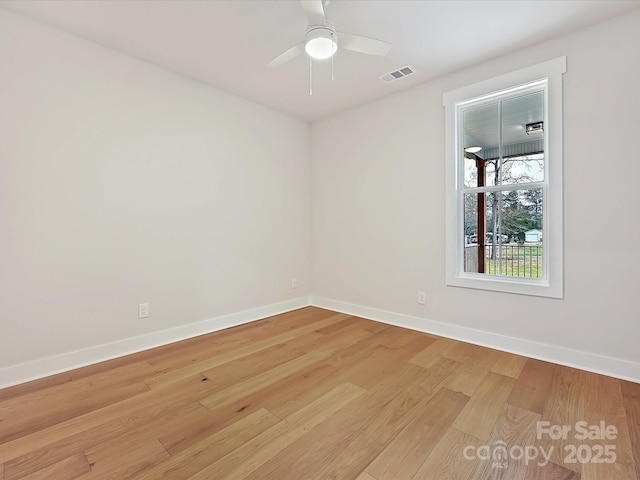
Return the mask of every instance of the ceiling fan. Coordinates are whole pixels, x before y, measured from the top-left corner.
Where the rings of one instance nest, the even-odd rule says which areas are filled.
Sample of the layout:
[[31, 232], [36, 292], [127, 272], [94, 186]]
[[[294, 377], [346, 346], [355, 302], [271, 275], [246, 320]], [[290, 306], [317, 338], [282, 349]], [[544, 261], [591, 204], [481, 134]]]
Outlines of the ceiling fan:
[[390, 51], [391, 44], [380, 40], [352, 34], [337, 32], [331, 22], [327, 21], [325, 14], [325, 6], [329, 0], [299, 0], [307, 17], [308, 25], [304, 41], [290, 48], [269, 62], [266, 66], [274, 68], [286, 63], [305, 52], [313, 59], [321, 60], [331, 58], [336, 52], [339, 46], [343, 49], [371, 55], [384, 56]]

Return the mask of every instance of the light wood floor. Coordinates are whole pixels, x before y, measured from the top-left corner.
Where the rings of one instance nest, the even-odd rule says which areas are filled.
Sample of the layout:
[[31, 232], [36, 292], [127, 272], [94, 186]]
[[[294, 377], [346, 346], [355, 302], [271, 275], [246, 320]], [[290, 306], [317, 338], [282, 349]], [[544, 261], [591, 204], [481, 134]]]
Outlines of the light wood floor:
[[[311, 307], [0, 391], [0, 479], [85, 479], [343, 480], [434, 479], [638, 480], [640, 469], [640, 385]], [[578, 421], [617, 430], [614, 439], [576, 439]], [[553, 426], [571, 425], [566, 439], [552, 440], [544, 432], [538, 440], [537, 429], [541, 421]], [[552, 454], [546, 466], [541, 456], [528, 462], [522, 453], [541, 455], [541, 449]], [[493, 460], [481, 459], [500, 451], [508, 453]]]

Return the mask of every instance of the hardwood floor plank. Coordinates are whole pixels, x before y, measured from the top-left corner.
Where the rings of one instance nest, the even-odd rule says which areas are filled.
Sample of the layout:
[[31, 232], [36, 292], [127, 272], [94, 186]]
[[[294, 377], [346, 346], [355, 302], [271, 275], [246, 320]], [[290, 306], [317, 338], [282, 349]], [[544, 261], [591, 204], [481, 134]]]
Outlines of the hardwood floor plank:
[[409, 344], [418, 340], [422, 340], [422, 348], [418, 349], [412, 356], [435, 342], [436, 339], [426, 334], [419, 332], [392, 327], [381, 330], [372, 337], [372, 343], [376, 345], [383, 346], [393, 349], [403, 349]]
[[362, 395], [365, 391], [359, 387], [349, 384], [343, 384], [327, 393], [272, 427], [253, 438], [232, 452], [189, 478], [193, 480], [213, 479], [218, 480], [238, 480], [243, 479], [301, 437], [309, 430], [324, 421], [336, 412]]
[[[158, 388], [120, 402], [104, 407], [33, 433], [24, 436], [0, 446], [0, 462], [13, 464], [21, 458], [31, 457], [43, 451], [47, 457], [56, 452], [64, 452], [64, 448], [76, 448], [89, 442], [100, 442], [117, 435], [121, 435], [128, 431], [143, 428], [146, 422], [155, 422], [158, 418], [180, 414], [185, 408], [208, 412], [197, 401], [209, 392], [208, 382], [201, 382], [201, 376], [191, 376], [163, 388]], [[46, 409], [46, 404], [42, 406]]]
[[375, 441], [368, 438], [358, 440], [358, 435], [365, 435], [364, 431], [375, 418], [381, 407], [385, 405], [397, 395], [403, 385], [407, 385], [421, 374], [422, 368], [408, 364], [401, 370], [397, 371], [396, 375], [386, 378], [370, 389], [355, 402], [348, 405], [322, 423], [311, 430], [298, 440], [249, 475], [246, 479], [257, 480], [295, 478], [309, 478], [317, 473], [318, 466], [331, 461], [352, 441]]
[[471, 474], [475, 464], [472, 455], [465, 456], [465, 449], [472, 448], [474, 453], [484, 442], [454, 428], [448, 428], [412, 478], [412, 480], [472, 480]]
[[322, 335], [326, 335], [333, 334], [354, 328], [361, 328], [368, 325], [369, 322], [359, 318], [350, 316], [340, 321], [328, 326], [320, 328], [316, 332]]
[[[18, 397], [7, 401], [0, 405], [0, 416], [3, 420], [0, 435], [0, 443], [5, 443], [83, 414], [143, 393], [149, 390], [145, 383], [138, 382], [119, 386], [113, 386], [106, 384], [86, 384], [79, 386], [74, 385], [67, 390], [62, 390], [44, 398], [30, 398]], [[46, 410], [33, 408], [40, 403], [48, 405]]]
[[372, 339], [373, 335], [356, 342], [341, 350], [339, 350], [327, 359], [327, 363], [336, 367], [343, 368], [348, 366], [365, 362], [371, 353], [375, 351], [389, 351], [384, 347], [380, 346], [379, 343]]
[[[104, 480], [177, 480], [210, 478], [217, 480], [447, 480], [639, 480], [640, 432], [640, 385], [330, 311], [314, 307], [306, 308], [94, 365], [0, 391], [0, 479]], [[616, 427], [615, 464], [566, 464], [564, 447], [572, 445], [593, 450], [603, 440], [534, 438], [540, 420], [548, 425], [574, 425], [579, 421]], [[508, 446], [555, 448], [550, 463], [542, 465], [511, 457], [503, 469], [466, 454], [502, 441]]]
[[[343, 465], [342, 456], [346, 450], [351, 454], [350, 445], [357, 447], [360, 452], [352, 455], [359, 458], [359, 462], [365, 463], [369, 458], [361, 458], [362, 450], [368, 455], [375, 454], [365, 442], [372, 442], [365, 433], [349, 428], [345, 430], [323, 428], [323, 423], [301, 437], [250, 474], [244, 478], [248, 480], [271, 480], [291, 478], [315, 479], [317, 474], [326, 469], [333, 469], [337, 463]], [[346, 478], [353, 478], [362, 470], [363, 465], [350, 463], [349, 468], [355, 469]], [[320, 478], [333, 478], [329, 476]]]
[[373, 438], [378, 440], [382, 444], [388, 444], [414, 417], [414, 411], [420, 406], [422, 406], [425, 393], [424, 389], [415, 385], [412, 385], [402, 390], [393, 398], [387, 403], [379, 408], [378, 413], [368, 424], [364, 430], [368, 434]]
[[310, 469], [308, 480], [314, 480], [339, 479], [354, 479], [373, 459], [384, 446], [376, 439], [371, 437], [364, 432], [361, 432], [352, 438], [345, 440], [340, 444], [336, 445], [333, 452], [315, 469]]
[[[254, 391], [244, 390], [241, 395], [230, 403], [226, 404], [208, 405], [212, 413], [208, 420], [196, 426], [186, 425], [179, 431], [170, 433], [160, 439], [171, 454], [196, 442], [203, 435], [208, 435], [229, 424], [236, 419], [251, 413], [259, 408], [265, 407], [283, 419], [292, 411], [323, 393], [340, 382], [334, 382], [324, 390], [318, 390], [317, 384], [337, 370], [333, 367], [316, 362], [276, 381]], [[359, 330], [350, 335], [344, 335], [340, 342], [345, 344], [358, 339], [362, 336], [363, 330]], [[311, 348], [312, 344], [296, 342], [296, 345]], [[316, 339], [315, 334], [309, 334], [304, 338]], [[313, 345], [322, 347], [326, 342], [318, 344], [314, 340]], [[246, 378], [243, 373], [236, 378]], [[236, 366], [236, 362], [232, 362], [231, 367]], [[370, 337], [370, 332], [365, 334]]]
[[147, 355], [145, 359], [159, 371], [167, 371], [172, 370], [208, 359], [214, 354], [226, 352], [248, 345], [262, 337], [285, 332], [294, 327], [305, 323], [310, 317], [305, 315], [285, 317], [287, 315], [279, 315], [257, 323], [249, 323], [192, 338], [140, 353]]
[[366, 472], [366, 471], [362, 472], [355, 480], [379, 480], [374, 477]]
[[[562, 429], [566, 426], [573, 429], [577, 423], [585, 418], [585, 401], [587, 393], [586, 372], [564, 366], [554, 365], [551, 383], [541, 420], [548, 422], [549, 426], [557, 426]], [[565, 435], [561, 435], [556, 440], [546, 433], [537, 443], [544, 448], [552, 448], [552, 462], [578, 473], [582, 471], [580, 463], [568, 464], [564, 462], [568, 445], [577, 445], [572, 431]]]
[[30, 393], [40, 391], [50, 387], [60, 385], [71, 381], [71, 377], [69, 373], [65, 372], [25, 383], [2, 389], [0, 389], [0, 402], [13, 398], [29, 394]]
[[621, 381], [621, 390], [623, 397], [623, 403], [626, 419], [633, 455], [637, 477], [640, 478], [640, 385], [625, 381]]
[[337, 369], [320, 361], [306, 367], [258, 392], [254, 395], [247, 396], [237, 403], [241, 408], [248, 404], [261, 404], [281, 419], [302, 408], [341, 383], [336, 376]]
[[328, 388], [319, 390], [316, 385], [337, 370], [333, 366], [317, 363], [301, 369], [293, 374], [254, 392], [243, 396], [228, 404], [223, 404], [216, 407], [210, 407], [206, 418], [198, 419], [191, 423], [185, 423], [175, 430], [167, 432], [160, 437], [160, 441], [170, 454], [173, 455], [191, 446], [246, 416], [255, 412], [260, 409], [265, 408], [280, 418], [284, 418], [292, 412], [305, 406], [338, 384], [333, 384]]
[[[304, 315], [305, 316], [287, 318], [282, 316], [273, 317], [264, 321], [240, 325], [232, 328], [194, 338], [175, 344], [170, 345], [166, 352], [164, 348], [147, 360], [152, 365], [160, 372], [166, 373], [170, 371], [205, 361], [219, 355], [227, 354], [241, 348], [249, 347], [259, 341], [274, 336], [279, 335], [287, 339], [296, 338], [286, 334], [296, 328], [310, 325], [315, 321], [319, 321], [330, 317], [317, 318]], [[267, 344], [266, 348], [273, 345]]]
[[87, 450], [86, 455], [92, 471], [81, 477], [81, 480], [121, 480], [127, 478], [131, 478], [143, 470], [151, 468], [170, 458], [169, 454], [156, 439], [150, 438], [144, 440], [138, 439], [127, 442], [116, 440], [98, 445]]
[[409, 337], [403, 337], [403, 345], [393, 348], [386, 344], [396, 344], [397, 337], [375, 335], [357, 343], [346, 349], [344, 354], [338, 356], [334, 355], [328, 359], [328, 363], [340, 367], [343, 380], [352, 382], [364, 388], [370, 388], [384, 378], [403, 366], [409, 358], [432, 342], [430, 338], [420, 335]]
[[211, 410], [207, 410], [208, 416], [202, 419], [197, 419], [192, 422], [185, 422], [176, 429], [167, 431], [160, 436], [160, 440], [170, 454], [174, 455], [204, 439], [244, 417], [253, 413], [260, 409], [265, 408], [276, 414], [279, 418], [283, 418], [298, 409], [303, 407], [339, 384], [339, 383], [322, 381], [336, 372], [335, 367], [318, 363], [300, 370], [294, 374], [253, 393], [238, 399], [230, 404]]
[[159, 384], [165, 384], [178, 381], [188, 375], [196, 374], [216, 367], [281, 343], [294, 340], [297, 338], [331, 324], [341, 321], [349, 316], [342, 314], [335, 314], [328, 317], [317, 320], [272, 336], [249, 342], [245, 345], [238, 348], [231, 348], [227, 346], [223, 346], [216, 350], [210, 351], [208, 356], [204, 359], [173, 370], [173, 369], [155, 376], [147, 381], [150, 387], [154, 388]]
[[451, 379], [458, 369], [461, 363], [443, 357], [438, 361], [424, 371], [413, 383], [421, 386], [425, 388], [429, 395], [434, 393], [441, 388], [449, 385]]
[[237, 421], [228, 427], [202, 440], [188, 449], [184, 450], [165, 461], [136, 475], [134, 478], [138, 480], [179, 479], [186, 479], [202, 470], [275, 425], [281, 421], [265, 409], [261, 409], [254, 413]]
[[358, 430], [366, 428], [369, 423], [380, 413], [380, 409], [391, 401], [407, 386], [411, 385], [415, 380], [419, 379], [424, 372], [420, 367], [407, 364], [404, 367], [396, 371], [394, 375], [382, 379], [379, 383], [367, 390], [367, 392], [360, 400], [357, 405], [351, 405], [343, 410], [339, 415], [335, 415], [331, 420], [332, 425], [326, 428], [340, 428], [340, 425], [348, 426]]
[[406, 423], [401, 431], [387, 442], [386, 448], [367, 466], [365, 471], [379, 480], [411, 480], [457, 416], [467, 403], [469, 398], [458, 392], [457, 393], [442, 387], [432, 397], [421, 403], [412, 421]]
[[497, 356], [499, 352], [483, 347], [464, 343], [460, 343], [446, 352], [444, 356], [457, 362], [460, 364], [448, 385], [448, 388], [462, 393], [469, 396], [472, 396], [481, 383], [489, 373], [497, 360]]
[[396, 350], [389, 348], [385, 346], [379, 345], [368, 351], [364, 357], [358, 362], [353, 363], [350, 369], [348, 369], [351, 373], [349, 380], [354, 383], [364, 388], [370, 388], [378, 383], [381, 379], [385, 378], [401, 367], [405, 362], [396, 358], [397, 353]]
[[518, 379], [528, 359], [525, 357], [509, 353], [496, 351], [495, 355], [498, 358], [491, 369], [491, 372]]
[[468, 363], [480, 362], [485, 360], [488, 356], [492, 355], [492, 366], [497, 360], [498, 356], [504, 352], [499, 352], [482, 346], [461, 342], [455, 342], [452, 348], [447, 349], [444, 355], [447, 358], [454, 360], [463, 364]]
[[304, 336], [304, 340], [294, 342], [277, 344], [236, 360], [201, 372], [210, 381], [213, 388], [222, 389], [277, 367], [289, 361], [296, 359], [311, 350], [323, 337], [318, 334], [312, 333]]
[[36, 480], [57, 479], [74, 480], [82, 477], [91, 471], [90, 465], [84, 454], [81, 453], [61, 460], [42, 469], [25, 476], [15, 476], [11, 474], [5, 474], [5, 480]]
[[640, 383], [635, 383], [628, 381], [620, 380], [621, 391], [624, 396], [628, 398], [633, 398], [640, 399]]
[[546, 465], [541, 466], [536, 463], [530, 463], [527, 475], [527, 479], [544, 480], [581, 480], [581, 475], [571, 470], [551, 462]]
[[244, 396], [260, 390], [282, 379], [294, 374], [296, 371], [329, 357], [334, 352], [329, 348], [315, 351], [309, 353], [255, 376], [212, 394], [202, 399], [201, 402], [204, 406], [212, 410], [216, 409], [242, 399]]
[[523, 409], [542, 414], [548, 398], [554, 371], [554, 364], [533, 359], [528, 358], [508, 399], [508, 403]]
[[430, 367], [437, 362], [451, 349], [456, 346], [457, 341], [444, 338], [439, 338], [409, 360], [412, 363], [426, 368]]
[[360, 387], [346, 383], [333, 389], [326, 394], [318, 398], [309, 404], [286, 417], [285, 421], [288, 425], [306, 430], [310, 430], [330, 417], [349, 403], [363, 395], [366, 391]]
[[[165, 429], [175, 428], [176, 424], [196, 422], [209, 412], [197, 402], [193, 401], [181, 407], [171, 403], [167, 404], [150, 405], [144, 410], [133, 411], [129, 414], [121, 417], [109, 416], [108, 420], [92, 428], [84, 429], [73, 435], [65, 436], [37, 448], [33, 447], [28, 453], [18, 456], [5, 463], [5, 471], [20, 477], [38, 470], [63, 459], [72, 454], [80, 453], [102, 443], [114, 441], [126, 442], [131, 438], [137, 438], [141, 436], [158, 435]], [[27, 442], [32, 437], [28, 435]], [[51, 435], [52, 439], [58, 437]]]
[[[434, 426], [448, 426], [447, 422], [452, 421], [459, 413], [458, 405], [461, 409], [467, 402], [468, 397], [449, 390], [444, 387], [455, 370], [456, 362], [444, 358], [417, 376], [408, 387], [402, 390], [390, 401], [380, 408], [378, 413], [364, 430], [383, 444], [389, 444], [408, 423], [422, 422]], [[446, 408], [441, 408], [444, 403]]]
[[[475, 480], [526, 480], [533, 477], [528, 476], [530, 462], [545, 461], [539, 451], [535, 451], [536, 458], [529, 460], [524, 454], [529, 447], [529, 453], [532, 458], [535, 444], [538, 423], [541, 417], [539, 414], [505, 404], [485, 444], [491, 447], [491, 452], [503, 451], [504, 455], [501, 459], [482, 460], [475, 463], [471, 476]], [[512, 451], [517, 453], [511, 456]], [[519, 452], [524, 451], [521, 457]]]
[[502, 410], [508, 398], [515, 383], [514, 379], [493, 373], [488, 373], [486, 377], [482, 380], [479, 386], [463, 410], [453, 423], [453, 427], [470, 435], [482, 440], [488, 440], [490, 433]]
[[175, 426], [175, 429], [167, 429], [159, 435], [158, 440], [166, 451], [173, 456], [195, 445], [201, 441], [217, 433], [237, 421], [258, 411], [262, 407], [256, 407], [242, 412], [225, 410], [225, 415], [221, 415], [207, 410], [207, 415], [203, 417], [194, 419]]
[[429, 335], [418, 332], [411, 332], [410, 341], [400, 346], [395, 346], [391, 344], [385, 346], [396, 349], [398, 354], [396, 357], [404, 362], [408, 362], [412, 358], [414, 358], [416, 354], [423, 351], [436, 341], [436, 339]]
[[302, 429], [292, 427], [285, 422], [281, 421], [210, 465], [188, 477], [189, 480], [201, 480], [206, 479], [221, 480], [225, 479], [238, 480], [245, 478], [258, 468], [298, 439], [305, 433]]
[[616, 429], [616, 438], [608, 439], [599, 438], [583, 440], [580, 444], [588, 447], [597, 455], [598, 449], [603, 448], [608, 445], [615, 448], [615, 456], [616, 460], [614, 464], [596, 462], [593, 458], [582, 465], [582, 480], [594, 480], [607, 477], [622, 480], [635, 480], [637, 476], [628, 423], [626, 417], [620, 381], [613, 378], [586, 372], [586, 397], [584, 403], [584, 419], [587, 429], [594, 425], [599, 429], [601, 425], [610, 426]]

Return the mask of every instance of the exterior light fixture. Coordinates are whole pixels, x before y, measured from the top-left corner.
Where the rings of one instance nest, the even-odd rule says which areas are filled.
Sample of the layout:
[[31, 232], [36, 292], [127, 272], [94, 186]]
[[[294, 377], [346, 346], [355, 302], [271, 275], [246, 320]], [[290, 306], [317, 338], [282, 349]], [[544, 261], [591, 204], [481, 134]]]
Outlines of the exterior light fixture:
[[525, 125], [525, 133], [528, 135], [543, 133], [543, 123], [541, 120], [540, 122], [530, 123]]
[[464, 149], [465, 152], [470, 153], [476, 153], [482, 150], [482, 147], [478, 146], [472, 146]]

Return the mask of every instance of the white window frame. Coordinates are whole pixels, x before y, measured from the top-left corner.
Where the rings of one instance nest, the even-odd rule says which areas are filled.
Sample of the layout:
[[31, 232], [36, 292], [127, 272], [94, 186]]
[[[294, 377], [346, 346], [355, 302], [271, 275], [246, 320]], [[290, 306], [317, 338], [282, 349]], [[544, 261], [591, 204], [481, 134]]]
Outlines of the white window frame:
[[[558, 298], [563, 298], [564, 293], [563, 196], [563, 156], [562, 74], [566, 72], [566, 56], [555, 59], [448, 92], [443, 95], [443, 105], [445, 109], [446, 177], [446, 281], [449, 286], [471, 288], [502, 292]], [[543, 184], [543, 229], [544, 235], [543, 268], [543, 279], [532, 279], [464, 272], [464, 232], [463, 228], [464, 208], [462, 199], [464, 180], [464, 156], [460, 138], [461, 123], [457, 114], [459, 106], [493, 96], [501, 95], [513, 89], [518, 89], [523, 86], [546, 80], [545, 109], [545, 172]]]

